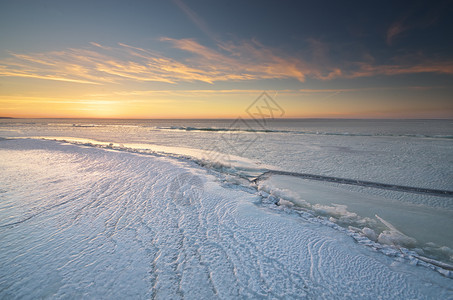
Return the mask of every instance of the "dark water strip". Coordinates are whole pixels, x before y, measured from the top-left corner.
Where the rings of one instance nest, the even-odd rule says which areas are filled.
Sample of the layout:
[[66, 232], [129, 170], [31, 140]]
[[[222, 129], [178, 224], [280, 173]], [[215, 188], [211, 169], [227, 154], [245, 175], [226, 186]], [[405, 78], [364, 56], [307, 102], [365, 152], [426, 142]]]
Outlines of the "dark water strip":
[[282, 133], [291, 134], [314, 135], [341, 136], [364, 137], [398, 137], [421, 138], [448, 139], [453, 139], [453, 135], [449, 134], [422, 134], [400, 133], [402, 134], [394, 133], [396, 134], [388, 133], [368, 133], [364, 132], [360, 133], [340, 132], [309, 131], [308, 131], [269, 129], [240, 128], [227, 128], [205, 127], [196, 127], [174, 126], [169, 127], [153, 127], [157, 130], [182, 131], [195, 131], [218, 132], [235, 132], [258, 133]]
[[453, 197], [453, 191], [425, 188], [405, 186], [359, 180], [350, 179], [334, 177], [317, 175], [302, 173], [273, 170], [265, 172], [254, 179], [253, 182], [257, 182], [268, 178], [273, 175], [280, 175], [291, 176], [310, 180], [314, 180], [328, 182], [343, 184], [353, 185], [376, 188], [396, 191], [413, 193], [429, 195], [441, 197]]

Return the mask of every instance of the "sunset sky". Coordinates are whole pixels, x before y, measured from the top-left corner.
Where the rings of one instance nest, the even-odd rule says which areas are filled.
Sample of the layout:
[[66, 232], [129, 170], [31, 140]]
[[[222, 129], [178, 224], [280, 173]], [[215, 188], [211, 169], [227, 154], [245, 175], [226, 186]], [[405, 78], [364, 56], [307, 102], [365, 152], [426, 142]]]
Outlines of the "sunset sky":
[[285, 118], [453, 118], [453, 1], [186, 1], [182, 0], [166, 1], [26, 1], [0, 1], [0, 116], [18, 117], [133, 118], [233, 118], [246, 115], [245, 109], [265, 90], [285, 111]]

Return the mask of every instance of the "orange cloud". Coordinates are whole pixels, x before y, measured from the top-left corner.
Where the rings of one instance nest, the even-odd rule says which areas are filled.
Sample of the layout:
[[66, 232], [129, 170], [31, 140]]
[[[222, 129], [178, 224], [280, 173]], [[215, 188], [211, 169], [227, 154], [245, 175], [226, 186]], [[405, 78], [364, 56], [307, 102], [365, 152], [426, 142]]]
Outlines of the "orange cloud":
[[305, 62], [300, 59], [276, 53], [269, 48], [267, 48], [255, 41], [238, 44], [228, 43], [220, 43], [217, 45], [222, 52], [208, 48], [191, 39], [180, 39], [162, 38], [163, 41], [171, 42], [175, 48], [192, 53], [195, 56], [185, 59], [186, 63], [196, 66], [211, 73], [215, 79], [226, 80], [237, 80], [294, 78], [302, 82], [305, 81], [305, 75], [321, 73], [316, 69], [310, 69]]
[[405, 61], [389, 65], [375, 65], [373, 61], [352, 63], [347, 69], [330, 64], [325, 56], [319, 57], [323, 62], [307, 62], [302, 59], [265, 46], [254, 40], [237, 43], [218, 43], [216, 49], [207, 47], [192, 39], [182, 39], [162, 38], [161, 41], [169, 43], [175, 48], [187, 52], [185, 57], [176, 59], [148, 50], [123, 44], [113, 47], [108, 47], [92, 42], [89, 49], [70, 49], [40, 53], [23, 54], [11, 53], [10, 57], [0, 61], [0, 76], [12, 76], [71, 82], [85, 84], [123, 83], [128, 81], [173, 83], [186, 82], [199, 82], [212, 83], [222, 81], [241, 81], [267, 79], [295, 79], [303, 83], [308, 77], [320, 80], [331, 80], [337, 78], [352, 78], [379, 75], [393, 75], [417, 73], [432, 73], [453, 74], [453, 61], [437, 61], [418, 58], [413, 64]]

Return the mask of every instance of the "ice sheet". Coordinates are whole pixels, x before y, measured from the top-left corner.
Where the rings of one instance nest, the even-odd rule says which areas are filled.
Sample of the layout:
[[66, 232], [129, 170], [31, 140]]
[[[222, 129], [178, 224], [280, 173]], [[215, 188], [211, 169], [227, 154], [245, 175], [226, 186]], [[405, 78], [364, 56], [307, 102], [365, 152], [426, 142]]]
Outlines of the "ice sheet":
[[212, 298], [235, 299], [239, 298], [332, 299], [340, 298], [357, 299], [447, 299], [453, 297], [450, 279], [428, 269], [409, 264], [398, 256], [388, 257], [356, 243], [348, 235], [296, 214], [288, 214], [259, 204], [259, 198], [255, 193], [224, 187], [206, 170], [188, 161], [47, 141], [27, 140], [1, 140], [0, 145], [0, 220], [0, 298], [173, 298]]
[[259, 189], [307, 209], [319, 215], [330, 217], [331, 221], [346, 227], [350, 226], [357, 227], [361, 230], [366, 227], [368, 232], [363, 234], [372, 238], [373, 234], [369, 229], [373, 230], [376, 235], [375, 240], [383, 244], [412, 249], [416, 249], [421, 254], [430, 256], [448, 263], [453, 264], [453, 215], [453, 198], [439, 198], [443, 205], [439, 207], [424, 205], [413, 203], [403, 202], [393, 199], [346, 190], [339, 186], [335, 186], [320, 182], [315, 182], [289, 176], [275, 175], [259, 183]]

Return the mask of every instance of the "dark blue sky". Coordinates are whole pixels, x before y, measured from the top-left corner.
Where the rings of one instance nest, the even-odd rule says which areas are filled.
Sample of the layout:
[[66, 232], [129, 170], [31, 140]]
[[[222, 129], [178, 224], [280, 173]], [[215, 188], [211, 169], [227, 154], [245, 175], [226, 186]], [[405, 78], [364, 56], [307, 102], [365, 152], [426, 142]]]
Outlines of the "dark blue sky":
[[[243, 90], [252, 93], [259, 90], [281, 91], [281, 95], [287, 93], [289, 106], [297, 109], [298, 98], [315, 102], [332, 94], [339, 105], [349, 105], [364, 98], [374, 104], [368, 113], [364, 103], [361, 110], [351, 111], [351, 115], [379, 113], [375, 102], [384, 101], [387, 106], [381, 109], [380, 116], [391, 110], [394, 117], [414, 100], [413, 114], [407, 113], [405, 117], [453, 117], [452, 93], [453, 63], [453, 1], [173, 1], [17, 1], [0, 2], [0, 83], [3, 88], [1, 107], [12, 112], [12, 98], [18, 97], [20, 87], [24, 96], [61, 98], [71, 88], [67, 83], [92, 85], [79, 98], [92, 98], [104, 91], [104, 100], [108, 101], [108, 93], [127, 95], [154, 91]], [[61, 92], [54, 95], [39, 92], [38, 82]], [[392, 97], [398, 104], [391, 108], [384, 97]], [[174, 101], [186, 101], [176, 96]], [[212, 101], [223, 101], [211, 96]]]

